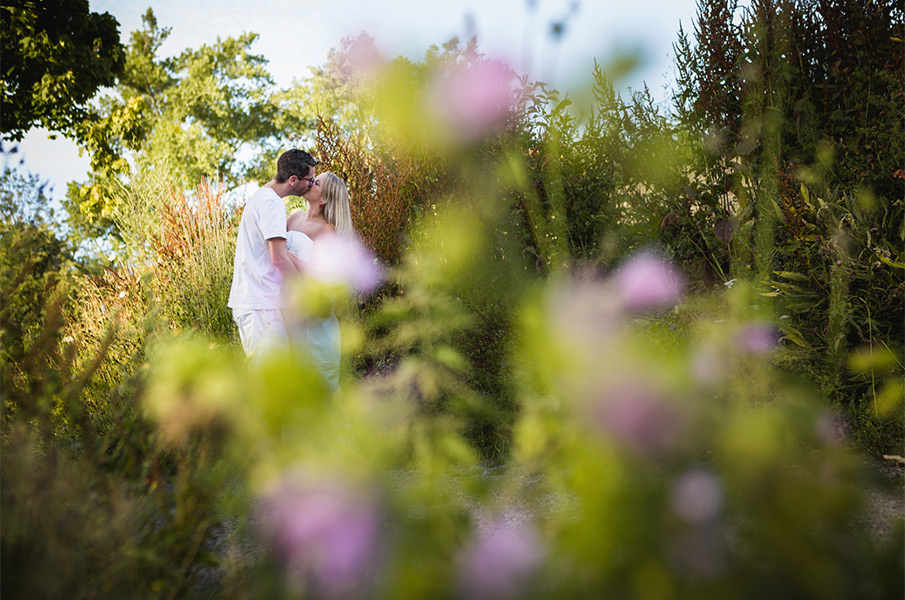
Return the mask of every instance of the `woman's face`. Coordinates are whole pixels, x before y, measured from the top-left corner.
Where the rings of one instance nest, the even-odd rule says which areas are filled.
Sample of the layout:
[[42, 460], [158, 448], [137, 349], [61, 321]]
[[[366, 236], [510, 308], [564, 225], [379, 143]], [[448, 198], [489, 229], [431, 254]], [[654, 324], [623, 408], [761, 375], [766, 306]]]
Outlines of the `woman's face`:
[[312, 203], [318, 202], [321, 200], [323, 193], [323, 187], [325, 180], [325, 174], [321, 174], [316, 177], [314, 182], [307, 192], [303, 194], [303, 197], [307, 202]]

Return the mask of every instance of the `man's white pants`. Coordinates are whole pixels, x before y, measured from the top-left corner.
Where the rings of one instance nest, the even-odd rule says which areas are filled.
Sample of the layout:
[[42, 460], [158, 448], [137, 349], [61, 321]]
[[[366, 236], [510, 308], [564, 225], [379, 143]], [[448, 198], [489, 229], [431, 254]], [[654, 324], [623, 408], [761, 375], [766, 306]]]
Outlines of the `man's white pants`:
[[251, 358], [253, 362], [257, 362], [266, 355], [276, 352], [288, 352], [288, 337], [286, 327], [280, 310], [263, 310], [233, 309], [233, 319], [238, 328], [241, 342], [246, 355]]

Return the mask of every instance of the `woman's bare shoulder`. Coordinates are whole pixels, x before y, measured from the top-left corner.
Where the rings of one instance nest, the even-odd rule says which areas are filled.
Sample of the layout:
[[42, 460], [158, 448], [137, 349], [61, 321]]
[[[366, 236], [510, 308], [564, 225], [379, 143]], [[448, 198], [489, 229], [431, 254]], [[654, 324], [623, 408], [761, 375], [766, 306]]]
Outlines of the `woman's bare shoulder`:
[[333, 226], [328, 223], [317, 223], [314, 227], [311, 235], [312, 239], [325, 235], [331, 234], [335, 232]]
[[287, 230], [293, 230], [300, 231], [302, 230], [301, 226], [305, 222], [305, 218], [306, 214], [305, 211], [299, 210], [289, 215], [287, 219]]

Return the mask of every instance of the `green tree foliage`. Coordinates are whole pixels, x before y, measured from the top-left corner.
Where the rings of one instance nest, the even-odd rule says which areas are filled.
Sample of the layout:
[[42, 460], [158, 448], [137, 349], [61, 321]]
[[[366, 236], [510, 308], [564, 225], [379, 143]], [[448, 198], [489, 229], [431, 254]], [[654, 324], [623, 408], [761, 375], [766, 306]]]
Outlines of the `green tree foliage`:
[[373, 37], [363, 31], [358, 36], [342, 38], [339, 48], [330, 48], [327, 61], [323, 65], [309, 67], [309, 74], [293, 83], [289, 88], [277, 94], [276, 100], [284, 110], [292, 115], [313, 132], [319, 117], [327, 118], [347, 135], [365, 129], [373, 115], [374, 98], [367, 93], [367, 89], [385, 62], [375, 45]]
[[739, 15], [734, 0], [700, 0], [693, 48], [682, 32], [676, 46], [679, 89], [675, 97], [678, 118], [687, 133], [692, 153], [686, 219], [706, 223], [713, 235], [730, 244], [733, 275], [745, 277], [754, 272], [786, 317], [781, 323], [787, 339], [802, 352], [800, 358], [832, 394], [855, 409], [869, 406], [872, 415], [883, 413], [873, 370], [868, 376], [848, 368], [846, 358], [853, 349], [862, 347], [901, 355], [901, 338], [905, 227], [902, 182], [905, 157], [902, 104], [905, 95], [902, 6], [893, 0], [866, 3], [855, 0], [755, 0]]
[[171, 29], [159, 26], [151, 9], [143, 17], [144, 28], [133, 33], [127, 50], [125, 71], [113, 94], [102, 99], [96, 120], [86, 123], [78, 137], [91, 156], [92, 182], [70, 188], [68, 207], [79, 225], [93, 227], [95, 235], [109, 230], [120, 184], [128, 184], [133, 173], [152, 170], [180, 189], [192, 189], [204, 180], [222, 181], [228, 190], [251, 178], [271, 178], [272, 160], [285, 140], [284, 131], [300, 131], [299, 121], [285, 114], [275, 102], [272, 79], [266, 68], [266, 59], [250, 51], [258, 35], [252, 33], [185, 50], [175, 57], [162, 58], [157, 55]]
[[45, 0], [41, 1], [9, 0], [0, 7], [0, 36], [2, 40], [3, 76], [0, 85], [3, 119], [0, 128], [4, 137], [19, 141], [32, 126], [40, 126], [69, 135], [75, 134], [80, 124], [89, 117], [88, 102], [100, 87], [112, 86], [125, 65], [124, 50], [119, 40], [118, 22], [108, 13], [99, 14], [89, 11], [89, 0]]
[[40, 333], [44, 304], [56, 288], [61, 278], [74, 264], [72, 247], [54, 226], [52, 212], [45, 207], [50, 203], [37, 176], [25, 177], [7, 168], [0, 178], [0, 288], [3, 300], [0, 315], [2, 322], [2, 361], [8, 365], [15, 362], [25, 349]]
[[592, 102], [585, 114], [578, 116], [571, 111], [573, 102], [541, 84], [529, 91], [529, 104], [521, 116], [514, 151], [524, 157], [523, 168], [530, 174], [532, 185], [515, 193], [515, 211], [528, 227], [524, 233], [526, 255], [543, 271], [564, 260], [583, 261], [609, 266], [639, 245], [653, 243], [661, 238], [661, 224], [671, 209], [678, 185], [678, 170], [683, 162], [675, 151], [675, 128], [655, 106], [647, 88], [632, 93], [627, 101], [615, 92], [612, 80], [600, 65], [595, 65], [592, 75]]

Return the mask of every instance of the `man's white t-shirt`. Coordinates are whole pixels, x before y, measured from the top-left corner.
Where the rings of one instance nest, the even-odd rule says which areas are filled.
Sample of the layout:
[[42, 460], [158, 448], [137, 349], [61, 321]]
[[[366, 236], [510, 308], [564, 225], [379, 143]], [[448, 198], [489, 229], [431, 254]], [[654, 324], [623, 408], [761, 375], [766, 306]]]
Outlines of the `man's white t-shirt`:
[[273, 238], [287, 238], [287, 215], [284, 201], [269, 187], [262, 187], [246, 203], [238, 230], [233, 277], [228, 303], [228, 307], [237, 310], [270, 310], [282, 308], [281, 290], [283, 279], [278, 269], [271, 264], [267, 240]]

